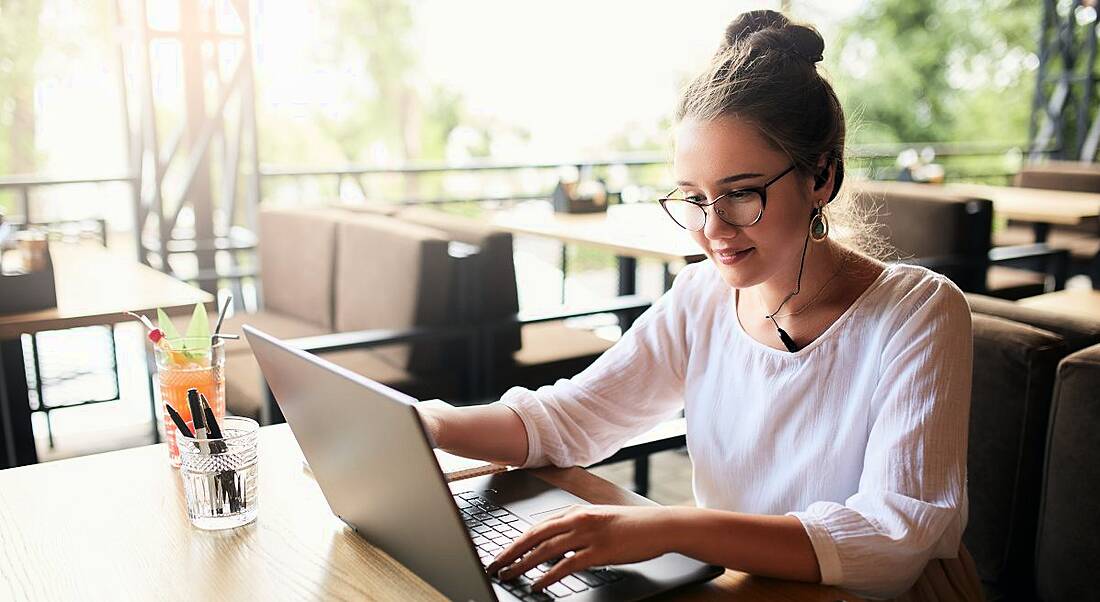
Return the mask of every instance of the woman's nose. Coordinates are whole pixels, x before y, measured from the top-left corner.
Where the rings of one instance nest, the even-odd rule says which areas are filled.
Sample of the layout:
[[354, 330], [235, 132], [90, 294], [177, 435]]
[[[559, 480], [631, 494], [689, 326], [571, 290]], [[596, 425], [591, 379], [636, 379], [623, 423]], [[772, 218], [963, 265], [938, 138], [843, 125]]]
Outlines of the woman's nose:
[[708, 239], [713, 240], [732, 238], [739, 234], [740, 228], [729, 224], [720, 218], [717, 214], [714, 205], [706, 208], [707, 213], [703, 231], [704, 236]]

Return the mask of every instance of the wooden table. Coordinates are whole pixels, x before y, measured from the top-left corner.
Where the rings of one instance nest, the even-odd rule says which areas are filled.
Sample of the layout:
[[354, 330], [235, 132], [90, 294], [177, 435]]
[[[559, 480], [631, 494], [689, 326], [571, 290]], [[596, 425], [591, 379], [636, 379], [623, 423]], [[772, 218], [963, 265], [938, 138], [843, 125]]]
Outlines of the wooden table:
[[37, 462], [31, 423], [27, 382], [20, 335], [82, 326], [110, 324], [133, 319], [124, 313], [130, 311], [152, 315], [158, 307], [173, 315], [189, 314], [196, 303], [213, 304], [213, 297], [205, 292], [131, 259], [118, 256], [98, 245], [54, 243], [50, 247], [55, 273], [57, 307], [45, 310], [0, 315], [0, 468]]
[[[169, 468], [164, 444], [0, 471], [0, 599], [31, 600], [78, 599], [147, 600], [311, 599], [444, 600], [440, 593], [352, 531], [331, 513], [318, 486], [302, 466], [300, 449], [286, 424], [262, 428], [260, 441], [259, 516], [255, 523], [232, 531], [206, 532], [191, 528], [185, 512], [182, 489], [175, 471]], [[715, 581], [658, 598], [662, 600], [719, 600], [826, 601], [859, 599], [834, 588], [757, 578], [729, 570]], [[539, 469], [535, 475], [592, 502], [635, 505], [652, 503], [580, 469]]]
[[688, 232], [673, 223], [657, 203], [618, 204], [610, 206], [606, 212], [582, 214], [564, 214], [554, 212], [551, 203], [543, 201], [528, 201], [509, 209], [491, 211], [486, 219], [494, 228], [514, 233], [552, 238], [564, 242], [591, 246], [616, 253], [619, 264], [619, 294], [634, 294], [636, 287], [636, 263], [639, 258], [656, 259], [666, 263], [677, 261], [694, 262], [706, 257]]
[[857, 180], [852, 182], [849, 189], [858, 192], [895, 192], [909, 194], [951, 195], [987, 199], [991, 201], [996, 214], [1005, 218], [1039, 224], [1075, 225], [1100, 219], [1100, 194], [980, 184], [929, 184], [905, 182]]
[[1100, 321], [1100, 290], [1075, 289], [1054, 292], [1022, 299], [1016, 302], [1017, 304], [1069, 316]]

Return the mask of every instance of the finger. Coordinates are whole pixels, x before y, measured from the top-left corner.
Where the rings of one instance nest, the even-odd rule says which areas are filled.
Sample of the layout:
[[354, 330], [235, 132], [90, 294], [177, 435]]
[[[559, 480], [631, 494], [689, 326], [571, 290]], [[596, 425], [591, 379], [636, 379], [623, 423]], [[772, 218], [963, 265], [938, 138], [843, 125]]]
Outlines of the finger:
[[547, 561], [558, 559], [565, 553], [579, 547], [571, 534], [565, 533], [554, 537], [540, 544], [516, 562], [505, 567], [500, 573], [501, 580], [509, 580]]
[[504, 567], [509, 565], [542, 542], [570, 529], [569, 523], [563, 520], [555, 519], [537, 524], [508, 545], [486, 568], [487, 574], [492, 575]]
[[573, 573], [589, 568], [592, 564], [591, 560], [592, 554], [585, 548], [564, 559], [557, 563], [548, 571], [531, 585], [533, 590], [539, 591], [552, 584]]

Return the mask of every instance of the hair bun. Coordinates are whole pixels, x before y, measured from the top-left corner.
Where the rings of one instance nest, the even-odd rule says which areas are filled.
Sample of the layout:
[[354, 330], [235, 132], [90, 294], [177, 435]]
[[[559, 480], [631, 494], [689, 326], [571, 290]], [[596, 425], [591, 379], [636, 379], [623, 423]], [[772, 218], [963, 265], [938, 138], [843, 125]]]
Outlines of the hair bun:
[[811, 27], [793, 23], [781, 13], [771, 10], [755, 10], [740, 14], [727, 26], [721, 50], [738, 45], [745, 45], [752, 51], [761, 52], [771, 50], [793, 53], [812, 64], [823, 60], [824, 41], [818, 32]]

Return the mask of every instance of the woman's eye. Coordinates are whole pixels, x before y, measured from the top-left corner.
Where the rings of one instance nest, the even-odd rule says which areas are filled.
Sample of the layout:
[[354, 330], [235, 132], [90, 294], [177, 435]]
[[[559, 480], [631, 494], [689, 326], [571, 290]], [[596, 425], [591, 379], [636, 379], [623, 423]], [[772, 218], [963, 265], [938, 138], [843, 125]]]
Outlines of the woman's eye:
[[739, 190], [729, 193], [728, 196], [733, 200], [742, 200], [746, 198], [751, 194], [751, 191], [743, 190]]
[[685, 198], [687, 201], [698, 204], [705, 203], [707, 199], [703, 196], [697, 195], [692, 195]]

